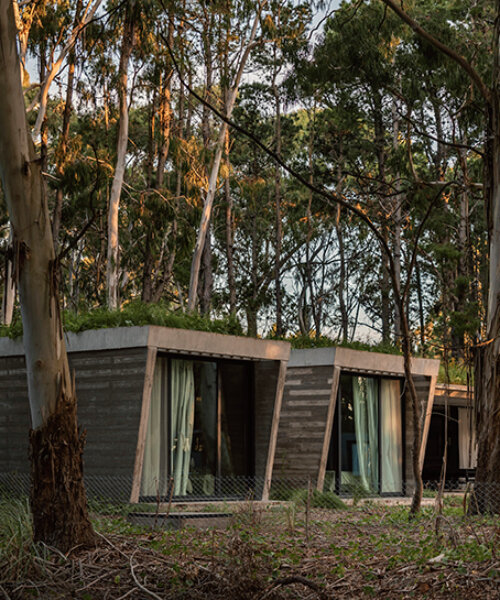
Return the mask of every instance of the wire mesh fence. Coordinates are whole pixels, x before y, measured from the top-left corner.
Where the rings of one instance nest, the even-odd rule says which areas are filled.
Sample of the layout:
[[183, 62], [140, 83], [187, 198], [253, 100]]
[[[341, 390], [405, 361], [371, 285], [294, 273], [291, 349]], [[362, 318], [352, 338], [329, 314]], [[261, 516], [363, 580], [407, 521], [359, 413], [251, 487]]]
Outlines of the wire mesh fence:
[[[205, 503], [266, 500], [270, 501], [297, 502], [309, 496], [318, 507], [333, 508], [337, 507], [337, 499], [356, 502], [365, 499], [403, 498], [411, 496], [414, 490], [413, 482], [402, 482], [400, 488], [389, 492], [352, 477], [347, 480], [326, 478], [320, 488], [314, 478], [306, 476], [294, 477], [275, 477], [270, 482], [261, 477], [231, 477], [193, 476], [180, 487], [173, 477], [154, 481], [146, 490], [141, 490], [135, 502], [131, 502], [133, 484], [132, 477], [122, 476], [104, 476], [86, 475], [85, 482], [88, 497], [91, 502], [115, 504], [127, 504], [132, 512], [137, 506], [141, 510], [147, 505], [154, 507], [167, 504], [190, 503]], [[424, 482], [424, 498], [434, 498], [442, 488], [444, 494], [462, 494], [471, 507], [479, 512], [500, 512], [500, 484], [480, 482], [464, 477], [441, 482], [433, 480]], [[26, 472], [0, 473], [0, 496], [20, 497], [29, 495], [29, 476]]]

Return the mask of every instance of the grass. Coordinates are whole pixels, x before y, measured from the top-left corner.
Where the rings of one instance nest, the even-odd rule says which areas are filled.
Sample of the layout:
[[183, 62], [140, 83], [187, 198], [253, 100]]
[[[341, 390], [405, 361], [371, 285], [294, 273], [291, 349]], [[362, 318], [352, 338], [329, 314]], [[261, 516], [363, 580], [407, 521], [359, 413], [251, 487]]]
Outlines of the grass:
[[473, 374], [473, 369], [467, 367], [467, 365], [462, 362], [451, 360], [450, 359], [447, 370], [444, 364], [441, 364], [438, 375], [438, 382], [443, 384], [448, 382], [452, 384], [456, 384], [467, 385], [468, 382], [471, 387], [472, 392], [474, 383]]

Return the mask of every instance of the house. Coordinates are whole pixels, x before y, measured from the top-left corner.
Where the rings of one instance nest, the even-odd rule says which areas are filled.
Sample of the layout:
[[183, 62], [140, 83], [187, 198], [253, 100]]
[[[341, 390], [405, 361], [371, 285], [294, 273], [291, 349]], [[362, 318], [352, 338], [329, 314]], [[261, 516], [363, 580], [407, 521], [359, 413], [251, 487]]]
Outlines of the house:
[[[70, 367], [75, 370], [79, 425], [87, 431], [84, 455], [84, 475], [88, 490], [109, 497], [117, 497], [134, 502], [168, 496], [176, 499], [253, 496], [267, 498], [271, 479], [283, 386], [290, 349], [289, 343], [154, 326], [144, 326], [94, 330], [66, 336]], [[23, 342], [2, 338], [0, 342], [0, 475], [6, 483], [13, 472], [22, 476], [28, 473], [28, 433], [30, 422]]]
[[422, 474], [424, 481], [434, 482], [440, 480], [445, 450], [445, 441], [448, 440], [447, 448], [445, 481], [451, 486], [468, 480], [474, 475], [477, 462], [477, 453], [473, 404], [473, 390], [466, 385], [452, 384], [438, 384], [435, 391], [427, 444]]
[[[288, 478], [304, 485], [309, 481], [319, 490], [331, 490], [341, 494], [369, 493], [398, 495], [410, 492], [413, 484], [412, 462], [413, 425], [411, 405], [406, 395], [403, 360], [401, 356], [354, 350], [342, 347], [292, 350], [287, 370], [277, 442], [273, 475], [277, 481]], [[432, 404], [439, 368], [439, 360], [414, 358], [412, 362], [412, 371], [421, 407], [423, 438], [418, 459], [422, 462], [432, 411]]]

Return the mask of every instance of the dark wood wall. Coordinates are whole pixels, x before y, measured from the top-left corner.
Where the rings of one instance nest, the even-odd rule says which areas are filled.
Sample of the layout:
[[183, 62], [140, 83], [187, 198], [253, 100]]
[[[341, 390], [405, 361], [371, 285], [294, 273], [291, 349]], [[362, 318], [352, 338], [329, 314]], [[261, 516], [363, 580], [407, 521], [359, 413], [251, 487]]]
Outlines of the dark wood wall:
[[0, 357], [0, 473], [18, 472], [25, 473], [29, 472], [28, 451], [28, 434], [31, 424], [28, 396], [28, 390], [24, 355], [15, 357]]
[[[78, 416], [80, 428], [87, 429], [87, 439], [84, 454], [85, 476], [125, 476], [131, 480], [133, 472], [145, 374], [146, 348], [138, 348], [93, 352], [73, 353], [69, 355], [70, 367], [75, 370], [78, 405]], [[0, 357], [0, 472], [28, 472], [28, 433], [30, 425], [30, 417], [24, 357]]]
[[333, 365], [331, 366], [297, 367], [288, 367], [285, 384], [273, 474], [274, 479], [284, 478], [297, 479], [298, 484], [311, 477], [314, 484], [318, 475], [325, 432], [326, 422], [332, 384]]
[[134, 465], [145, 375], [147, 348], [135, 348], [94, 352], [73, 353], [69, 356], [71, 368], [75, 370], [78, 405], [78, 415], [80, 428], [87, 429], [87, 440], [84, 455], [84, 466], [86, 475], [99, 476], [121, 476], [132, 477]]

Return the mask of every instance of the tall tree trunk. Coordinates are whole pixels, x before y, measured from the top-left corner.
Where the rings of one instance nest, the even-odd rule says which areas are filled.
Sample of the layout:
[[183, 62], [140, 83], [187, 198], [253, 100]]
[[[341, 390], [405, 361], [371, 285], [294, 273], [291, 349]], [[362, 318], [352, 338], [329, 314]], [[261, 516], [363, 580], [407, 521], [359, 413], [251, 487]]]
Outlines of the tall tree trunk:
[[[401, 244], [402, 230], [401, 183], [401, 174], [398, 170], [395, 175], [395, 186], [397, 193], [394, 198], [393, 203], [394, 207], [393, 211], [394, 229], [393, 245], [394, 263], [396, 271], [396, 279], [398, 283], [398, 289], [400, 292], [401, 284]], [[400, 120], [395, 99], [393, 99], [392, 109], [393, 131], [393, 152], [397, 153], [399, 146]], [[396, 344], [399, 344], [402, 332], [401, 319], [397, 302], [395, 302], [394, 321], [394, 336]]]
[[496, 0], [496, 13], [493, 50], [493, 67], [492, 86], [488, 116], [487, 145], [485, 159], [485, 194], [489, 241], [489, 283], [486, 343], [477, 348], [476, 355], [475, 397], [477, 409], [478, 445], [478, 457], [475, 490], [479, 511], [500, 513], [500, 56], [500, 0]]
[[125, 170], [126, 155], [128, 142], [129, 119], [127, 89], [129, 60], [133, 49], [135, 29], [134, 8], [134, 1], [126, 2], [126, 7], [118, 76], [119, 80], [119, 122], [117, 144], [117, 150], [115, 170], [109, 201], [108, 220], [107, 280], [107, 305], [112, 310], [117, 309], [119, 304], [119, 205]]
[[341, 325], [342, 339], [343, 343], [347, 343], [349, 340], [349, 324], [348, 313], [345, 300], [346, 276], [345, 254], [343, 233], [341, 219], [341, 208], [339, 204], [335, 227], [339, 251], [339, 259], [340, 263], [339, 270], [339, 280], [338, 284], [339, 288], [339, 304], [341, 319]]
[[[348, 312], [346, 304], [346, 288], [348, 283], [347, 278], [343, 230], [341, 218], [342, 208], [339, 204], [337, 207], [337, 214], [335, 222], [335, 227], [339, 251], [339, 280], [338, 284], [339, 306], [341, 318], [341, 324], [342, 340], [345, 344], [349, 339], [349, 321]], [[338, 159], [336, 193], [340, 195], [343, 191], [343, 181], [342, 170], [344, 158], [343, 144], [341, 140], [340, 145]]]
[[[199, 228], [191, 266], [188, 305], [188, 311], [193, 311], [195, 308], [198, 290], [199, 275], [203, 251], [211, 217], [213, 204], [217, 188], [217, 182], [220, 165], [225, 146], [226, 134], [228, 126], [225, 120], [220, 126], [215, 153], [212, 165]], [[240, 61], [234, 81], [229, 91], [225, 109], [226, 118], [231, 118], [243, 72], [253, 46], [260, 20], [260, 7], [253, 23], [250, 35]]]
[[204, 315], [209, 315], [210, 313], [212, 301], [213, 277], [212, 262], [212, 251], [210, 229], [210, 223], [209, 225], [209, 230], [205, 240], [205, 245], [203, 253], [202, 273], [202, 284], [200, 292], [200, 312]]
[[224, 191], [226, 210], [226, 221], [225, 225], [226, 241], [226, 254], [227, 262], [228, 284], [229, 300], [230, 314], [236, 314], [236, 288], [234, 266], [234, 254], [233, 250], [234, 244], [234, 230], [233, 207], [233, 201], [230, 187], [229, 168], [229, 151], [227, 148], [225, 159], [228, 166], [228, 174], [224, 182]]
[[258, 295], [258, 262], [259, 248], [261, 240], [258, 239], [257, 230], [255, 225], [256, 219], [256, 214], [250, 214], [249, 217], [252, 225], [250, 235], [250, 251], [251, 255], [249, 297], [245, 298], [244, 304], [247, 317], [247, 335], [251, 337], [257, 337], [258, 327], [258, 303], [257, 299]]
[[0, 175], [13, 230], [14, 267], [18, 277], [32, 428], [30, 432], [31, 484], [31, 503], [34, 539], [57, 547], [65, 552], [76, 546], [91, 544], [94, 540], [94, 534], [88, 517], [82, 471], [83, 436], [78, 435], [74, 382], [70, 374], [60, 315], [53, 241], [41, 167], [28, 131], [16, 44], [16, 30], [11, 0], [0, 0], [0, 69], [3, 85], [0, 97]]
[[148, 223], [145, 227], [145, 234], [144, 259], [143, 268], [142, 284], [141, 299], [143, 303], [150, 303], [152, 300], [153, 293], [152, 284], [152, 273], [154, 266], [154, 261], [152, 251], [152, 233], [151, 228]]
[[[375, 142], [375, 149], [377, 158], [378, 170], [378, 175], [381, 187], [385, 189], [386, 176], [385, 169], [386, 152], [385, 151], [385, 132], [383, 120], [382, 105], [382, 99], [379, 90], [372, 90], [374, 107], [373, 111]], [[382, 340], [385, 343], [390, 343], [391, 339], [391, 317], [392, 313], [391, 306], [389, 264], [386, 256], [382, 254], [382, 261], [380, 278], [381, 308]], [[382, 234], [387, 243], [389, 237], [389, 228], [385, 219], [382, 217]], [[380, 207], [380, 212], [385, 211], [384, 207]]]
[[420, 325], [420, 344], [421, 348], [420, 350], [422, 354], [425, 354], [427, 347], [426, 341], [425, 324], [424, 308], [423, 304], [422, 281], [419, 261], [417, 258], [415, 265], [416, 281], [416, 285], [418, 301], [419, 327]]
[[[403, 301], [404, 299], [399, 298], [399, 313], [401, 317], [402, 334], [401, 345], [403, 353], [406, 392], [406, 396], [410, 401], [412, 413], [413, 438], [412, 442], [411, 457], [412, 468], [415, 486], [410, 511], [410, 515], [414, 516], [420, 511], [423, 493], [422, 466], [420, 462], [420, 452], [422, 440], [422, 424], [421, 409], [414, 382], [411, 365], [412, 352], [411, 349], [411, 334], [408, 323], [407, 316]], [[393, 273], [393, 285], [395, 285], [395, 278]]]
[[[281, 189], [281, 168], [279, 164], [275, 163], [275, 175], [274, 179], [275, 189], [275, 271], [274, 275], [275, 283], [276, 319], [276, 335], [280, 338], [283, 334], [282, 311], [281, 265], [282, 239]], [[274, 62], [272, 82], [272, 88], [275, 104], [275, 150], [277, 155], [281, 157], [281, 148], [282, 144], [281, 135], [281, 103], [279, 91], [277, 84], [277, 78], [279, 71], [277, 60], [277, 46], [275, 42], [274, 49]]]
[[[171, 96], [173, 69], [171, 63], [170, 56], [165, 67], [166, 75], [162, 80], [161, 90], [159, 104], [160, 147], [159, 147], [156, 184], [157, 189], [163, 188], [164, 171], [169, 149], [172, 120]], [[173, 15], [170, 15], [168, 34], [168, 42], [171, 49], [174, 44], [173, 36], [174, 32], [173, 23]]]

